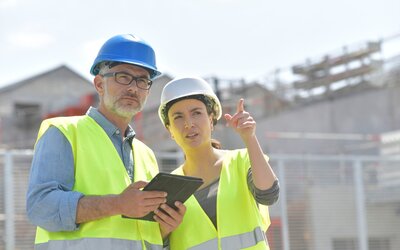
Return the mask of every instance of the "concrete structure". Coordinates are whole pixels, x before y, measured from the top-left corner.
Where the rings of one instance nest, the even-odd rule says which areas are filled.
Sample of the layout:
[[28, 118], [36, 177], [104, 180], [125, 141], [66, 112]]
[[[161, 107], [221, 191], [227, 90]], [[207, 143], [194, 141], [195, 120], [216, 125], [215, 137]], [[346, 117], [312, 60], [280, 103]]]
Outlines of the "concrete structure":
[[79, 103], [82, 97], [94, 93], [94, 88], [90, 82], [66, 66], [60, 66], [30, 78], [4, 87], [0, 89], [0, 144], [9, 148], [32, 148], [36, 138], [38, 127], [43, 117], [50, 113], [71, 105], [75, 105]]
[[[396, 226], [400, 224], [400, 190], [398, 162], [362, 161], [362, 174], [357, 185], [355, 176], [357, 159], [350, 164], [340, 158], [344, 155], [389, 155], [398, 153], [400, 139], [397, 135], [400, 128], [400, 63], [394, 63], [392, 67], [385, 68], [386, 62], [379, 74], [367, 76], [359, 83], [323, 95], [306, 98], [285, 99], [259, 83], [246, 83], [236, 86], [220, 87], [219, 91], [224, 111], [234, 114], [237, 100], [242, 96], [245, 100], [246, 109], [253, 115], [257, 122], [257, 132], [262, 146], [267, 154], [297, 154], [305, 158], [298, 157], [294, 160], [285, 160], [283, 165], [286, 172], [282, 180], [286, 183], [286, 210], [280, 210], [282, 204], [271, 207], [271, 215], [277, 226], [285, 223], [281, 218], [287, 218], [288, 236], [293, 249], [356, 249], [365, 239], [359, 240], [359, 231], [362, 224], [357, 224], [362, 210], [366, 215], [366, 240], [370, 245], [370, 249], [389, 250], [399, 249], [400, 233]], [[0, 89], [0, 144], [8, 148], [32, 148], [40, 121], [49, 114], [65, 114], [70, 107], [87, 107], [88, 103], [81, 100], [96, 93], [90, 82], [64, 65], [36, 76]], [[182, 155], [166, 158], [161, 153], [180, 151], [159, 120], [157, 112], [162, 88], [172, 77], [163, 75], [153, 83], [145, 109], [134, 118], [133, 125], [138, 137], [155, 150], [159, 157], [161, 170], [169, 172], [182, 160]], [[223, 120], [216, 127], [214, 136], [227, 149], [245, 147], [238, 136], [230, 129], [226, 129]], [[28, 170], [26, 159], [23, 168], [18, 168], [22, 189], [16, 192], [19, 196], [24, 194]], [[336, 158], [333, 162], [319, 161], [311, 162], [306, 158], [310, 154]], [[271, 165], [276, 169], [282, 170], [279, 160], [271, 158]], [[356, 187], [361, 183], [365, 191], [359, 192]], [[23, 201], [18, 201], [18, 205], [23, 207]], [[19, 207], [20, 217], [23, 212]], [[287, 211], [287, 216], [281, 211]], [[275, 243], [281, 239], [274, 239]]]
[[[0, 88], [0, 146], [10, 148], [32, 148], [35, 140], [40, 123], [43, 119], [50, 117], [58, 116], [79, 115], [84, 114], [89, 106], [97, 106], [97, 94], [91, 81], [84, 78], [66, 66], [63, 65], [37, 75], [13, 84]], [[139, 138], [151, 138], [154, 133], [151, 126], [152, 124], [156, 125], [156, 131], [161, 131], [165, 132], [155, 112], [158, 107], [160, 94], [163, 87], [172, 77], [164, 75], [154, 81], [146, 106], [145, 110], [136, 117], [132, 123], [136, 131]], [[157, 141], [161, 139], [156, 137]]]
[[[375, 87], [371, 86], [365, 90], [356, 92], [330, 99], [326, 99], [304, 104], [285, 110], [277, 115], [266, 118], [258, 123], [258, 132], [260, 137], [265, 139], [265, 145], [268, 151], [276, 153], [325, 154], [378, 154], [380, 145], [380, 135], [387, 132], [400, 129], [400, 113], [397, 108], [400, 107], [400, 81], [383, 87]], [[296, 138], [296, 134], [289, 133], [298, 133]]]

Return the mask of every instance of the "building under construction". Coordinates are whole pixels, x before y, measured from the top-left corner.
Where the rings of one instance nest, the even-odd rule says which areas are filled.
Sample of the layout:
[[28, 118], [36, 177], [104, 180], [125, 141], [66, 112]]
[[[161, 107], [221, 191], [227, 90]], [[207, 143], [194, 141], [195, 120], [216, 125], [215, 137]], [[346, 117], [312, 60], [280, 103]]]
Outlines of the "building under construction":
[[[383, 60], [381, 53], [383, 41], [372, 41], [356, 46], [348, 46], [314, 60], [309, 59], [290, 68], [294, 80], [284, 81], [277, 76], [272, 83], [262, 81], [249, 83], [245, 81], [213, 78], [208, 79], [219, 94], [225, 114], [234, 112], [237, 101], [242, 96], [245, 100], [245, 109], [250, 112], [257, 122], [257, 134], [261, 145], [270, 158], [270, 163], [278, 175], [282, 191], [278, 203], [270, 208], [271, 224], [267, 234], [271, 250], [359, 250], [389, 250], [400, 249], [400, 194], [399, 169], [400, 159], [390, 157], [400, 154], [400, 56]], [[63, 115], [82, 115], [90, 105], [97, 106], [96, 93], [91, 83], [66, 66], [61, 66], [0, 89], [0, 172], [4, 173], [0, 178], [0, 249], [32, 249], [35, 229], [25, 218], [25, 196], [33, 146], [41, 120], [47, 117]], [[159, 120], [157, 112], [162, 87], [173, 77], [162, 75], [153, 85], [145, 108], [132, 123], [138, 137], [155, 150], [161, 171], [169, 172], [180, 164], [183, 156]], [[221, 120], [216, 127], [214, 137], [219, 140], [224, 148], [232, 149], [245, 147], [238, 135], [224, 126]], [[28, 149], [28, 153], [14, 149]]]

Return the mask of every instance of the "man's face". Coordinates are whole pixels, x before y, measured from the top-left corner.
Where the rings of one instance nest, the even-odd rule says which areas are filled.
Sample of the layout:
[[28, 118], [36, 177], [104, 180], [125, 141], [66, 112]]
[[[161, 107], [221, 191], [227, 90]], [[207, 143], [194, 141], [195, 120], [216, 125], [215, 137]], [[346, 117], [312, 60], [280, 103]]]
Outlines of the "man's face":
[[[105, 108], [107, 113], [111, 113], [124, 118], [131, 119], [136, 114], [141, 111], [147, 99], [149, 92], [149, 90], [138, 88], [134, 79], [129, 85], [123, 85], [117, 82], [114, 76], [102, 77], [104, 76], [98, 76], [102, 78], [102, 89], [98, 90], [100, 97], [100, 106]], [[146, 70], [140, 67], [128, 64], [120, 64], [108, 70], [106, 73], [123, 72], [134, 77], [139, 77], [149, 79], [149, 72]]]

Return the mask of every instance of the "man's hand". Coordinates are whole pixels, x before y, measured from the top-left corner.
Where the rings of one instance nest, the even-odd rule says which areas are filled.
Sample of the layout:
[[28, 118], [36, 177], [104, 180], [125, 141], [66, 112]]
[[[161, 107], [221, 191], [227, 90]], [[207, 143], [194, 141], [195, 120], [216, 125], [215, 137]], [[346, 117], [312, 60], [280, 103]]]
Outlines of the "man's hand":
[[122, 215], [135, 218], [143, 217], [150, 212], [155, 210], [162, 204], [166, 202], [167, 193], [160, 191], [145, 191], [139, 190], [146, 186], [148, 182], [141, 181], [130, 184], [118, 197], [118, 202], [117, 206], [119, 206]]
[[172, 208], [166, 204], [163, 204], [159, 207], [162, 209], [158, 209], [154, 211], [155, 213], [154, 219], [158, 222], [160, 223], [160, 227], [162, 236], [164, 239], [174, 230], [180, 225], [183, 219], [183, 217], [186, 211], [186, 207], [180, 202], [176, 201], [175, 205], [178, 209], [176, 210]]

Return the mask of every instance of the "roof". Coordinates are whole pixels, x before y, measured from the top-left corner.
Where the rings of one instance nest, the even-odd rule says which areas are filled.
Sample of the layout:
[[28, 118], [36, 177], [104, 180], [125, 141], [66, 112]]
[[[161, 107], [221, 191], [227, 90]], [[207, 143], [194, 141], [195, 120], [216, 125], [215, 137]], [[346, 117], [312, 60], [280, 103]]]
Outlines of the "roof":
[[71, 74], [75, 75], [80, 78], [84, 81], [89, 83], [90, 84], [92, 83], [87, 79], [82, 76], [72, 69], [65, 65], [61, 65], [54, 68], [46, 71], [33, 76], [17, 82], [13, 83], [10, 84], [3, 87], [0, 87], [0, 93], [2, 93], [14, 90], [23, 86], [30, 83], [35, 80], [43, 77], [50, 74], [54, 74], [57, 71], [67, 71], [71, 72]]

